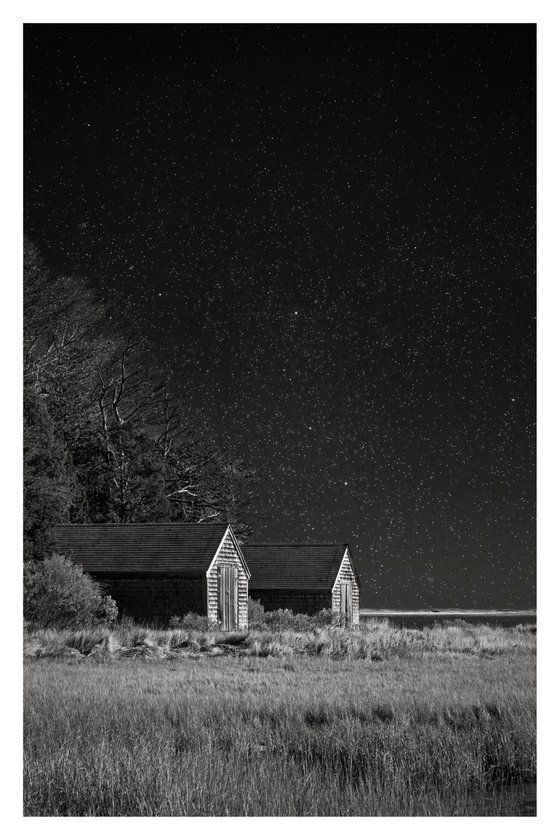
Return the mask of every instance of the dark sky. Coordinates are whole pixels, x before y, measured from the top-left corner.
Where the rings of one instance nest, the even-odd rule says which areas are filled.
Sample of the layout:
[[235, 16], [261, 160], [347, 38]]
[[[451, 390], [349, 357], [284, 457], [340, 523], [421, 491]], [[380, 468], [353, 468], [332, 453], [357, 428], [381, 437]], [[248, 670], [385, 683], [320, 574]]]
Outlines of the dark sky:
[[220, 440], [233, 446], [258, 469], [253, 535], [260, 541], [349, 541], [361, 572], [365, 606], [525, 607], [534, 605], [535, 502], [534, 31], [533, 25], [361, 25], [34, 25], [25, 27], [25, 229], [54, 270], [86, 275], [109, 300], [127, 295], [128, 311], [154, 343], [156, 355], [172, 372], [174, 388], [208, 419]]

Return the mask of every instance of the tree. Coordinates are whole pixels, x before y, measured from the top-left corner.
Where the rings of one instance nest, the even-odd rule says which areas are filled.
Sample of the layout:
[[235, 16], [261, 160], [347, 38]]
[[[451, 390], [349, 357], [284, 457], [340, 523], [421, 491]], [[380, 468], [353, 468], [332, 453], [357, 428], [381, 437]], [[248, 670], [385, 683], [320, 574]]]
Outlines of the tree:
[[71, 458], [62, 441], [57, 437], [54, 424], [44, 401], [33, 387], [27, 386], [24, 391], [24, 557], [27, 562], [44, 558], [52, 547], [50, 528], [52, 524], [68, 521], [71, 507], [75, 502], [79, 492], [75, 479]]
[[35, 247], [26, 241], [24, 260], [24, 358], [26, 397], [25, 528], [27, 557], [44, 557], [52, 547], [48, 537], [49, 525], [60, 522], [135, 522], [181, 520], [189, 522], [231, 522], [242, 537], [249, 532], [244, 516], [249, 503], [253, 472], [241, 459], [214, 443], [208, 429], [189, 408], [171, 398], [166, 378], [152, 362], [153, 350], [130, 325], [109, 310], [83, 278], [54, 276], [46, 270]]
[[88, 411], [82, 417], [80, 410], [90, 403], [97, 369], [111, 359], [115, 352], [116, 336], [112, 327], [112, 317], [107, 307], [99, 301], [89, 285], [83, 278], [51, 276], [44, 267], [36, 248], [26, 240], [24, 250], [24, 383], [31, 385], [46, 399], [52, 416], [62, 423], [71, 415], [76, 421], [88, 418]]
[[243, 460], [232, 453], [214, 444], [207, 430], [196, 426], [187, 419], [180, 418], [176, 424], [173, 441], [168, 447], [164, 458], [167, 495], [175, 511], [174, 518], [180, 518], [190, 522], [202, 523], [207, 522], [230, 523], [239, 537], [247, 537], [250, 533], [250, 527], [244, 518], [251, 501], [251, 491], [254, 480], [254, 471]]

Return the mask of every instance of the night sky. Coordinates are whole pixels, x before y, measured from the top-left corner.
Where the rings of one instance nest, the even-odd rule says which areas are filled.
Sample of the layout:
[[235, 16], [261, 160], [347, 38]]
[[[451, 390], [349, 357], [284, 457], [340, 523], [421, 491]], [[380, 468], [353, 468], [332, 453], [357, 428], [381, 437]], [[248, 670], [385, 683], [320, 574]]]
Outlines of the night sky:
[[25, 27], [25, 230], [54, 271], [88, 276], [106, 300], [126, 300], [126, 313], [153, 342], [156, 359], [171, 371], [173, 391], [209, 422], [218, 439], [246, 457], [258, 474], [252, 521], [255, 541], [350, 542], [363, 581], [362, 605], [385, 607], [534, 607], [535, 522], [535, 350], [534, 27], [530, 25], [155, 25], [34, 25]]

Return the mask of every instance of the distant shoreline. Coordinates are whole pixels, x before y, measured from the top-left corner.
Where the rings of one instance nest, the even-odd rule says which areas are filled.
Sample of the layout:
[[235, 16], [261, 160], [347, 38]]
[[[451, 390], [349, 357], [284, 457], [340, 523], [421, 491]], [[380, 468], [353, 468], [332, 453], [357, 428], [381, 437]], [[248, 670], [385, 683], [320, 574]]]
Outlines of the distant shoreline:
[[471, 610], [465, 609], [424, 609], [418, 610], [361, 608], [359, 613], [364, 616], [368, 615], [375, 616], [381, 615], [384, 616], [394, 615], [403, 616], [429, 616], [440, 615], [444, 616], [455, 615], [478, 616], [519, 616], [536, 615], [536, 609], [513, 610], [514, 609], [493, 610], [475, 609]]

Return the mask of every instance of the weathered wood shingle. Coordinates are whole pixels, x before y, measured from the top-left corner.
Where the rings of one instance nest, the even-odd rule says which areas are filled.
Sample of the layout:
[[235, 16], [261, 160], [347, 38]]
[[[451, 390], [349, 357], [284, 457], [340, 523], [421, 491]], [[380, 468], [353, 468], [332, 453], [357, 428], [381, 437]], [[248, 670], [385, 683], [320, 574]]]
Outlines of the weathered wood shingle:
[[54, 528], [54, 535], [58, 550], [83, 567], [86, 572], [102, 575], [126, 575], [191, 576], [207, 571], [225, 535], [228, 526], [224, 524], [206, 525], [175, 523], [158, 523], [150, 524], [121, 523], [109, 524], [61, 525]]
[[250, 590], [274, 589], [283, 590], [289, 589], [306, 590], [332, 590], [348, 545], [342, 544], [315, 544], [288, 545], [268, 544], [252, 544], [243, 546], [243, 554], [251, 573]]

